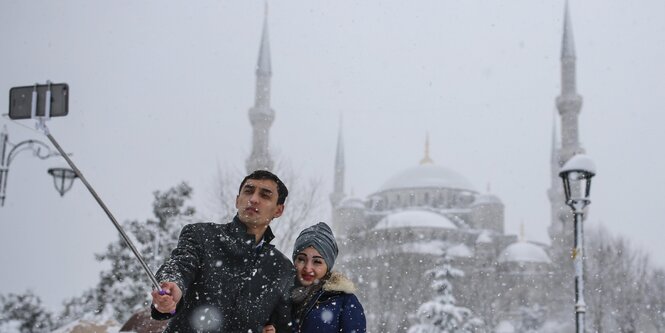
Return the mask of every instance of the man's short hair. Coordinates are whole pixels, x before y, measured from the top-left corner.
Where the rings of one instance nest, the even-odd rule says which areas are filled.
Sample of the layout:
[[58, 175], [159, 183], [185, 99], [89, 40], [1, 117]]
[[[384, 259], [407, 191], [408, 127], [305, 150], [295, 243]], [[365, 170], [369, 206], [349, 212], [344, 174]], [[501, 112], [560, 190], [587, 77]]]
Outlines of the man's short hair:
[[277, 184], [277, 188], [278, 194], [277, 204], [284, 204], [286, 199], [288, 195], [288, 190], [285, 184], [274, 174], [266, 170], [256, 170], [244, 178], [240, 185], [238, 194], [240, 194], [245, 183], [248, 179], [261, 180], [273, 180]]

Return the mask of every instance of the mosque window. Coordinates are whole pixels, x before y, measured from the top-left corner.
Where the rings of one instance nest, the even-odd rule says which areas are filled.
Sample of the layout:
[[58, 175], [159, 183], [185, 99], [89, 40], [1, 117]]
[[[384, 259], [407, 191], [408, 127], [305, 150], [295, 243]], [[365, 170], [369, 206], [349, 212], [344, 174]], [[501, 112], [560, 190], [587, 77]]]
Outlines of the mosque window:
[[380, 211], [384, 210], [384, 201], [381, 199], [377, 199], [375, 203], [376, 210]]

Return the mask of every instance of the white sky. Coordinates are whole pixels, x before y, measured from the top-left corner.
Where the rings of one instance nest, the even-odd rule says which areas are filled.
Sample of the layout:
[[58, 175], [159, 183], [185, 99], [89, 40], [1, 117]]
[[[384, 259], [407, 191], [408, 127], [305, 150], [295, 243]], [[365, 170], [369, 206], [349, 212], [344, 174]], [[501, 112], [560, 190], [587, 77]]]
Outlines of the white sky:
[[[324, 181], [324, 193], [330, 193], [339, 115], [343, 114], [348, 189], [365, 198], [392, 175], [419, 162], [423, 155], [425, 133], [430, 133], [430, 153], [435, 162], [464, 174], [479, 190], [486, 191], [487, 183], [506, 205], [506, 232], [517, 233], [523, 221], [528, 239], [546, 242], [550, 212], [545, 191], [549, 185], [549, 163], [554, 100], [560, 90], [560, 50], [564, 2], [539, 0], [419, 1], [298, 1], [271, 2], [269, 20], [273, 73], [272, 105], [277, 115], [270, 134], [272, 152], [290, 161], [307, 177], [320, 176]], [[69, 116], [50, 121], [51, 130], [120, 221], [151, 217], [152, 191], [166, 189], [185, 179], [195, 188], [195, 205], [204, 216], [210, 216], [218, 166], [242, 169], [252, 141], [247, 112], [254, 102], [255, 69], [263, 20], [263, 1], [9, 1], [0, 1], [0, 90], [7, 96], [10, 88], [44, 81], [67, 82], [71, 89]], [[580, 121], [580, 138], [599, 169], [593, 188], [590, 223], [601, 223], [653, 254], [656, 263], [663, 264], [665, 206], [660, 202], [665, 160], [662, 156], [665, 78], [665, 1], [586, 0], [570, 2], [577, 56], [578, 89], [584, 100]], [[24, 152], [11, 165], [5, 206], [0, 209], [0, 294], [34, 289], [51, 307], [95, 284], [101, 267], [93, 258], [118, 234], [80, 181], [61, 199], [45, 169], [65, 162], [57, 159], [42, 161]], [[31, 121], [11, 122], [3, 116], [13, 143], [40, 137]]]

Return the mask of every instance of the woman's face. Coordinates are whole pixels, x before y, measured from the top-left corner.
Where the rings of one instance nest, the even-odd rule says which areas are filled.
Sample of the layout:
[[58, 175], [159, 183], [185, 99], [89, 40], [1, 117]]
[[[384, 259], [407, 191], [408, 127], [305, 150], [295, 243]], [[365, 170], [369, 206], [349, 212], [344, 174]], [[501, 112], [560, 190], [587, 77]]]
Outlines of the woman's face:
[[295, 262], [296, 274], [302, 286], [309, 286], [315, 282], [317, 282], [324, 277], [328, 269], [324, 259], [316, 249], [312, 247], [308, 247], [296, 255]]

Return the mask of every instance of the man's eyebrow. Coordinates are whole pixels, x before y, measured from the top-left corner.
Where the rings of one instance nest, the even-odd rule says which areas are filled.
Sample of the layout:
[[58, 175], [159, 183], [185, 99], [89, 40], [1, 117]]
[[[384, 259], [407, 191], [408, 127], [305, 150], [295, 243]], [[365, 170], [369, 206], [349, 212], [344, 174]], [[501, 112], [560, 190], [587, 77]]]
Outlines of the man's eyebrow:
[[243, 189], [252, 189], [256, 188], [256, 186], [250, 183], [246, 183], [243, 187]]
[[261, 188], [260, 191], [262, 194], [267, 194], [272, 195], [273, 193], [274, 192], [270, 189], [266, 188]]

